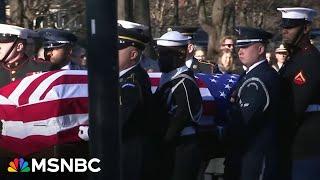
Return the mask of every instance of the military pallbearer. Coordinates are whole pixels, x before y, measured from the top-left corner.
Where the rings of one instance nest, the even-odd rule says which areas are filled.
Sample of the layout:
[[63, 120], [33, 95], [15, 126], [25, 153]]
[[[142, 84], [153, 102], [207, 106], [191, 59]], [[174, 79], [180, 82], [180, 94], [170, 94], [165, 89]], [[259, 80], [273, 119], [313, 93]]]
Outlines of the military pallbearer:
[[280, 80], [275, 70], [269, 66], [265, 56], [266, 52], [266, 48], [268, 41], [273, 35], [261, 29], [245, 27], [240, 27], [236, 29], [238, 36], [236, 44], [240, 61], [246, 67], [246, 71], [239, 80], [238, 85], [229, 114], [228, 126], [226, 130], [227, 150], [225, 165], [225, 180], [256, 180], [260, 178], [264, 180], [270, 179], [274, 180], [278, 178], [278, 144], [277, 140], [278, 136], [278, 123], [281, 117], [279, 117], [280, 97]]

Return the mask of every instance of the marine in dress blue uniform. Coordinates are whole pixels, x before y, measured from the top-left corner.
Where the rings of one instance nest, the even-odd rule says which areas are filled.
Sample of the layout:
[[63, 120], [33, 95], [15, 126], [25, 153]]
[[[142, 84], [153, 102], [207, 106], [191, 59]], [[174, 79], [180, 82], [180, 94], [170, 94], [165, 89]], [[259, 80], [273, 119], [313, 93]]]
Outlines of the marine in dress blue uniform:
[[284, 140], [291, 151], [285, 153], [292, 156], [292, 179], [296, 180], [301, 179], [305, 179], [312, 180], [319, 179], [320, 175], [320, 136], [319, 132], [320, 124], [320, 76], [320, 53], [310, 42], [309, 35], [313, 18], [316, 14], [316, 11], [312, 9], [299, 7], [297, 8], [277, 8], [282, 14], [282, 22], [281, 24], [283, 41], [289, 52], [288, 58], [283, 66], [279, 71], [283, 81], [282, 85], [285, 92], [284, 96], [287, 123], [283, 125], [283, 131], [288, 139]]
[[161, 36], [160, 38], [156, 39], [159, 53], [159, 66], [162, 73], [159, 86], [156, 92], [156, 97], [158, 98], [160, 106], [159, 109], [163, 110], [161, 118], [164, 123], [167, 124], [164, 130], [163, 140], [164, 144], [163, 148], [162, 175], [165, 175], [160, 179], [185, 180], [195, 180], [199, 171], [200, 161], [200, 154], [196, 134], [196, 126], [202, 114], [202, 99], [192, 71], [185, 64], [188, 40], [191, 38], [176, 31], [170, 31]]
[[247, 70], [239, 80], [238, 85], [229, 114], [228, 125], [226, 129], [226, 139], [227, 151], [225, 163], [225, 180], [239, 180], [276, 179], [278, 178], [277, 167], [278, 144], [277, 140], [278, 136], [278, 126], [281, 94], [280, 87], [280, 80], [275, 70], [269, 66], [265, 56], [267, 44], [272, 35], [264, 30], [246, 27], [240, 27], [236, 29], [238, 35], [238, 39], [236, 45], [239, 49], [238, 54], [240, 60]]

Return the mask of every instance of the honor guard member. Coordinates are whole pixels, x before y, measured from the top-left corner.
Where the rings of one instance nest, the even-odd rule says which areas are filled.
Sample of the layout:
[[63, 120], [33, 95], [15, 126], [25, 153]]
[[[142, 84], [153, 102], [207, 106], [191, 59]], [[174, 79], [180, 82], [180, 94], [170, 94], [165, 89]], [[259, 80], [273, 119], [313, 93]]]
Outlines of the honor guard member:
[[45, 71], [49, 68], [44, 64], [38, 63], [28, 58], [26, 54], [27, 39], [33, 37], [36, 33], [29, 29], [23, 28], [16, 26], [5, 24], [0, 24], [0, 61], [1, 65], [0, 76], [0, 87], [4, 86], [14, 80], [23, 78], [28, 75], [38, 72]]
[[[66, 70], [82, 70], [85, 68], [72, 61], [71, 56], [72, 58], [72, 50], [77, 40], [76, 36], [70, 32], [64, 30], [54, 29], [42, 29], [38, 32], [42, 41], [42, 45], [44, 49], [43, 51], [44, 55], [45, 62], [49, 62], [50, 66], [49, 70], [57, 70], [61, 69]], [[54, 153], [56, 157], [72, 158], [75, 157], [88, 157], [89, 153], [88, 144], [87, 142], [79, 142], [75, 143], [71, 143], [61, 144], [54, 146]]]
[[47, 28], [49, 29], [43, 29], [39, 31], [40, 36], [43, 42], [44, 54], [44, 56], [45, 60], [50, 62], [51, 66], [50, 70], [56, 70], [60, 69], [69, 70], [81, 70], [86, 69], [73, 61], [72, 60], [72, 50], [74, 46], [77, 41], [77, 37], [75, 35], [68, 31], [57, 29], [51, 29]]
[[176, 27], [171, 27], [167, 29], [168, 32], [173, 31], [177, 31], [182, 34], [182, 35], [191, 37], [189, 41], [188, 40], [188, 45], [186, 59], [186, 66], [190, 69], [194, 71], [194, 73], [200, 72], [199, 71], [198, 67], [198, 63], [197, 59], [194, 58], [195, 49], [195, 45], [193, 40], [193, 36], [196, 31], [199, 28], [195, 27], [179, 26], [174, 26]]
[[214, 72], [216, 68], [214, 63], [209, 61], [205, 60], [205, 58], [197, 58], [195, 57], [196, 53], [203, 53], [203, 56], [205, 56], [205, 49], [200, 47], [196, 45], [195, 38], [196, 33], [199, 28], [197, 27], [177, 26], [170, 28], [167, 29], [168, 33], [170, 31], [177, 31], [182, 34], [182, 35], [191, 37], [191, 38], [188, 42], [188, 46], [186, 60], [186, 66], [190, 69], [195, 73], [206, 73], [210, 74]]
[[[137, 23], [132, 22], [123, 20], [117, 20], [118, 24], [127, 29], [133, 29], [142, 33], [150, 39], [149, 36], [149, 28], [148, 26]], [[143, 53], [140, 59], [140, 60], [139, 64], [148, 72], [159, 72], [159, 68], [156, 60], [154, 60], [147, 56]]]
[[148, 74], [146, 72], [139, 63], [142, 54], [146, 44], [150, 39], [140, 31], [132, 28], [128, 29], [124, 28], [119, 23], [118, 28], [118, 42], [119, 64], [120, 103], [120, 121], [122, 129], [122, 145], [121, 149], [122, 163], [122, 177], [126, 180], [142, 180], [155, 179], [154, 165], [153, 160], [157, 155], [155, 149], [153, 149], [152, 134], [155, 129], [153, 122], [149, 115], [151, 111], [151, 85]]
[[226, 131], [226, 137], [227, 151], [225, 163], [225, 180], [255, 180], [262, 179], [274, 180], [278, 178], [277, 169], [277, 131], [279, 118], [280, 100], [280, 80], [275, 70], [269, 66], [265, 56], [268, 41], [273, 35], [263, 30], [246, 27], [240, 27], [236, 29], [238, 36], [236, 43], [239, 58], [242, 64], [246, 67], [247, 71], [243, 74], [239, 80], [238, 88], [235, 93], [234, 101], [230, 110], [228, 124]]
[[[43, 64], [38, 63], [28, 58], [26, 54], [27, 39], [36, 36], [36, 33], [32, 30], [16, 26], [5, 24], [0, 24], [0, 77], [0, 87], [1, 87], [17, 79], [21, 79], [27, 76], [40, 71], [46, 71], [47, 67]], [[14, 157], [18, 156], [16, 154], [0, 148], [0, 168], [5, 168], [9, 165], [5, 162], [7, 162]], [[52, 155], [51, 151], [43, 153]], [[0, 126], [2, 130], [2, 122]]]
[[[143, 52], [145, 45], [150, 39], [138, 30], [133, 28], [125, 28], [118, 22], [118, 55], [120, 95], [120, 110], [119, 114], [120, 124], [122, 128], [121, 133], [121, 149], [122, 179], [127, 180], [144, 180], [155, 179], [157, 178], [155, 166], [159, 163], [155, 163], [155, 159], [158, 158], [157, 149], [155, 149], [154, 132], [157, 128], [149, 113], [152, 112], [151, 106], [152, 96], [150, 79], [146, 71], [140, 66], [139, 61]], [[82, 126], [79, 129], [79, 137], [85, 140], [89, 140], [88, 131], [88, 127]], [[157, 117], [153, 114], [150, 114], [155, 118]]]
[[201, 58], [200, 59], [195, 57], [196, 53], [203, 53], [203, 56], [205, 57], [205, 48], [196, 45], [196, 41], [195, 36], [198, 31], [199, 27], [179, 27], [179, 26], [171, 29], [171, 31], [174, 30], [179, 32], [183, 35], [191, 37], [190, 41], [189, 39], [186, 61], [186, 66], [191, 69], [195, 73], [203, 73], [212, 74], [215, 70], [216, 68], [214, 63], [207, 60], [204, 59], [206, 58]]
[[[289, 52], [289, 56], [283, 66], [280, 70], [280, 74], [283, 79], [283, 88], [285, 91], [285, 99], [287, 110], [286, 119], [290, 120], [284, 126], [284, 128], [288, 129], [294, 125], [293, 134], [289, 135], [293, 137], [292, 152], [293, 163], [292, 176], [292, 180], [305, 179], [312, 180], [319, 179], [320, 175], [320, 121], [320, 52], [310, 43], [309, 34], [311, 30], [311, 25], [313, 18], [316, 14], [316, 11], [312, 9], [299, 7], [297, 8], [277, 8], [282, 14], [282, 20], [281, 24], [283, 41]], [[289, 142], [288, 140], [283, 142]]]
[[159, 54], [159, 66], [162, 73], [159, 86], [156, 92], [160, 105], [159, 109], [164, 110], [163, 116], [160, 118], [168, 124], [165, 131], [164, 139], [165, 143], [163, 161], [163, 175], [162, 179], [183, 180], [195, 180], [198, 174], [200, 161], [199, 149], [196, 136], [196, 126], [202, 114], [202, 99], [193, 72], [185, 64], [187, 51], [187, 47], [190, 37], [182, 35], [182, 34], [176, 31], [171, 31], [166, 33], [156, 40]]

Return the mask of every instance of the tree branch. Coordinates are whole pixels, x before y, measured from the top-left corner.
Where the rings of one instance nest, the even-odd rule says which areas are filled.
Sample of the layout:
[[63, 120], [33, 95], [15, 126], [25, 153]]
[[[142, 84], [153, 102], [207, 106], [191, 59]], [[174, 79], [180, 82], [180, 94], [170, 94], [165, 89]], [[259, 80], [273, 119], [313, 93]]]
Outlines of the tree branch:
[[196, 0], [197, 9], [198, 15], [198, 20], [200, 24], [205, 23], [206, 25], [207, 21], [207, 17], [205, 7], [205, 1], [203, 0]]

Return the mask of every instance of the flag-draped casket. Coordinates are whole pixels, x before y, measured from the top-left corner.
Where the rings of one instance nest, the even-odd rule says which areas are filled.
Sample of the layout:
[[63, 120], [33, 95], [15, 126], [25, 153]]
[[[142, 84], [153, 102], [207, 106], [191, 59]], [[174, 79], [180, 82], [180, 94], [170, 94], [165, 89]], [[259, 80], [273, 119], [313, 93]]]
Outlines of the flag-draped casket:
[[[88, 96], [87, 71], [81, 70], [63, 70], [59, 71], [54, 71], [32, 75], [20, 80], [11, 83], [4, 87], [0, 88], [0, 117], [2, 124], [2, 134], [0, 140], [0, 147], [16, 153], [20, 155], [28, 155], [59, 144], [77, 142], [82, 140], [78, 137], [79, 125], [88, 125]], [[215, 119], [224, 109], [238, 76], [236, 75], [222, 75], [218, 74], [214, 75], [201, 74], [197, 74], [197, 82], [203, 99], [204, 111], [200, 124], [203, 128], [210, 127], [215, 124]], [[150, 79], [152, 83], [152, 90], [155, 91], [156, 87], [159, 83], [161, 73], [149, 73]]]

